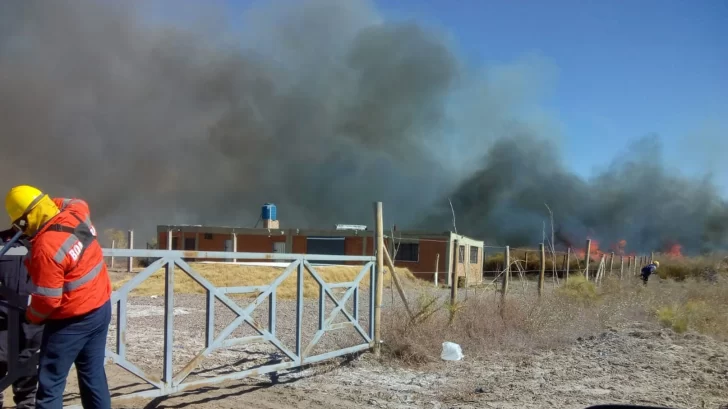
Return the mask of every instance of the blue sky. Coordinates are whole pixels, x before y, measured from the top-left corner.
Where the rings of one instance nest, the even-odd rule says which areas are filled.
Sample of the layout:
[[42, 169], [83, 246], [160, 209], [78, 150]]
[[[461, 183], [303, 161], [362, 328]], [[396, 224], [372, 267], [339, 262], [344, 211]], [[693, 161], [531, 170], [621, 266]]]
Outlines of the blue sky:
[[728, 137], [728, 1], [662, 1], [648, 0], [626, 1], [457, 1], [377, 0], [383, 13], [394, 18], [417, 18], [437, 25], [453, 34], [469, 59], [487, 64], [513, 61], [525, 54], [536, 53], [548, 59], [557, 67], [558, 73], [544, 108], [557, 117], [565, 136], [564, 153], [577, 172], [588, 176], [594, 167], [604, 165], [633, 139], [652, 132], [658, 133], [664, 142], [666, 157], [677, 158], [685, 154], [703, 163], [703, 152], [685, 152], [688, 142], [712, 140], [728, 151], [727, 142], [716, 140], [722, 131], [722, 139]]
[[[541, 107], [557, 121], [563, 133], [564, 154], [574, 170], [587, 177], [596, 168], [603, 167], [635, 138], [651, 133], [660, 134], [667, 158], [684, 172], [700, 171], [711, 167], [717, 174], [717, 181], [728, 191], [728, 167], [720, 153], [728, 150], [728, 7], [728, 0], [662, 0], [602, 1], [552, 0], [548, 1], [422, 0], [374, 0], [384, 17], [394, 19], [414, 19], [447, 31], [454, 37], [467, 60], [476, 64], [497, 64], [512, 63], [527, 55], [537, 54], [555, 66], [557, 75]], [[242, 12], [252, 0], [227, 0]]]

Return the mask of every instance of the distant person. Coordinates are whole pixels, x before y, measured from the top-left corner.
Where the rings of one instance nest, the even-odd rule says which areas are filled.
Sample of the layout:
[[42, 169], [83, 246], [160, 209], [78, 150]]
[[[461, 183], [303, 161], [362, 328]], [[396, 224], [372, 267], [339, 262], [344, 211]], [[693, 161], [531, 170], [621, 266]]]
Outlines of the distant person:
[[655, 274], [656, 271], [659, 266], [659, 261], [653, 261], [653, 262], [645, 266], [641, 269], [641, 278], [643, 282], [644, 285], [647, 285], [648, 280], [650, 275]]
[[88, 204], [82, 199], [51, 198], [33, 186], [21, 185], [12, 188], [7, 194], [5, 204], [13, 228], [22, 231], [29, 239], [30, 246], [26, 264], [33, 287], [30, 303], [26, 311], [26, 319], [33, 324], [44, 324], [39, 358], [38, 389], [36, 396], [36, 408], [63, 408], [64, 389], [71, 366], [75, 364], [83, 408], [110, 409], [110, 395], [104, 366], [108, 328], [111, 317], [111, 284], [101, 247], [97, 241], [95, 228], [91, 222]]
[[[28, 360], [40, 349], [43, 326], [31, 324], [26, 321], [23, 315], [19, 316], [18, 326], [14, 328], [9, 328], [9, 308], [16, 308], [23, 311], [27, 308], [29, 295], [33, 289], [23, 262], [25, 255], [5, 255], [0, 257], [0, 284], [11, 292], [22, 296], [17, 302], [3, 301], [8, 303], [9, 307], [5, 305], [0, 305], [0, 377], [7, 375], [9, 368], [9, 347], [8, 343], [10, 334], [17, 336], [18, 354], [16, 358], [22, 362]], [[38, 381], [37, 370], [33, 370], [30, 376], [19, 377], [12, 384], [12, 390], [15, 407], [19, 409], [34, 409]], [[14, 235], [6, 232], [0, 232], [0, 247]], [[0, 390], [0, 407], [3, 407], [5, 395]], [[19, 243], [15, 243], [12, 247], [19, 248], [24, 247]]]

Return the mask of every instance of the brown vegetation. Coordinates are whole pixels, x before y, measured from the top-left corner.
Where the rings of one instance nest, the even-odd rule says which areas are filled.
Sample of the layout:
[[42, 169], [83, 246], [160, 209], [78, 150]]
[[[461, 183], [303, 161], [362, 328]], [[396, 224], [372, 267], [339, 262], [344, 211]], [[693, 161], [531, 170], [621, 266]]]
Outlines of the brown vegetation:
[[[606, 277], [600, 286], [585, 280], [581, 274], [572, 275], [571, 279], [538, 298], [533, 284], [523, 293], [516, 280], [504, 303], [494, 291], [482, 291], [459, 301], [455, 318], [451, 324], [448, 319], [449, 301], [445, 293], [434, 289], [420, 290], [413, 307], [419, 318], [411, 323], [404, 313], [396, 308], [388, 311], [384, 314], [382, 334], [386, 334], [386, 350], [391, 357], [409, 363], [419, 363], [438, 360], [442, 342], [451, 341], [461, 345], [465, 355], [472, 359], [497, 352], [531, 351], [535, 349], [550, 349], [572, 343], [578, 338], [609, 328], [637, 321], [659, 323], [677, 332], [694, 331], [728, 341], [728, 281], [726, 275], [726, 266], [707, 258], [697, 258], [663, 263], [667, 268], [660, 268], [660, 275], [679, 278], [679, 280], [652, 277], [646, 287], [636, 276], [626, 276], [620, 282], [618, 273]], [[717, 272], [708, 279], [698, 273], [707, 269]]]

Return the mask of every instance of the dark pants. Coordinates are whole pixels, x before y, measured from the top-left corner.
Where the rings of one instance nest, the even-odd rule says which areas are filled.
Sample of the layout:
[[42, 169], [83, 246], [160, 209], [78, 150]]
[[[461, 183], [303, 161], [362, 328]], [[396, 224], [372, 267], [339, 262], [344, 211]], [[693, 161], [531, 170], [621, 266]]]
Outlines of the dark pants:
[[648, 273], [642, 273], [641, 276], [642, 282], [643, 280], [643, 285], [647, 285], [647, 284], [649, 277], [650, 274]]
[[76, 367], [82, 404], [83, 408], [106, 409], [110, 408], [110, 397], [104, 365], [107, 333], [111, 317], [111, 306], [109, 300], [101, 307], [83, 316], [62, 320], [50, 320], [46, 322], [43, 334], [39, 364], [39, 380], [36, 407], [58, 409], [63, 408], [63, 398], [67, 377], [73, 363]]
[[[16, 331], [14, 331], [18, 337], [19, 354], [18, 358], [21, 363], [31, 357], [40, 347], [42, 326], [38, 326], [29, 324], [21, 324], [21, 328]], [[35, 397], [37, 389], [38, 378], [36, 374], [28, 377], [21, 377], [12, 383], [13, 400], [17, 408], [22, 409], [31, 409], [35, 407]], [[4, 319], [5, 323], [0, 325], [0, 376], [6, 376], [8, 369], [8, 365], [7, 336], [11, 335], [7, 327], [7, 323]], [[3, 407], [4, 403], [3, 391], [0, 391], [0, 407]]]

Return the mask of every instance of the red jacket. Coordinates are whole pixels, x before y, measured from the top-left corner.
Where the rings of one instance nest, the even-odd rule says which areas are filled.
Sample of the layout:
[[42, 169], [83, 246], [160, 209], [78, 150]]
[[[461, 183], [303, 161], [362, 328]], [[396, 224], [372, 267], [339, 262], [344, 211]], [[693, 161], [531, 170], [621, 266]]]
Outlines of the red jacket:
[[101, 306], [110, 299], [112, 289], [101, 246], [96, 239], [96, 232], [90, 220], [90, 212], [86, 202], [79, 199], [52, 199], [61, 211], [37, 232], [31, 241], [30, 257], [26, 261], [29, 274], [34, 286], [29, 307], [26, 311], [26, 318], [33, 323], [39, 323], [47, 319], [63, 319], [85, 314]]

